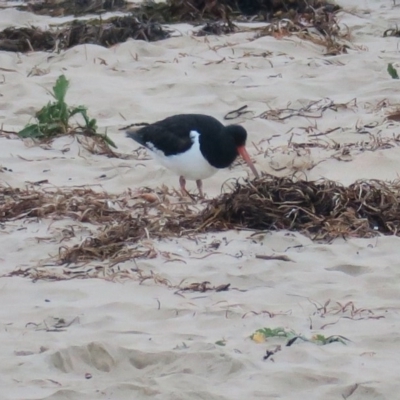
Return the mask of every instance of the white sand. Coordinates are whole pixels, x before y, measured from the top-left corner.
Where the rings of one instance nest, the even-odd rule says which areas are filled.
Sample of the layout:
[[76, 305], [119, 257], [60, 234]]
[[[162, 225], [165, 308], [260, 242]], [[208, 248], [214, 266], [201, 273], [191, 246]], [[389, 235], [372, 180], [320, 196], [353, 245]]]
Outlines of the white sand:
[[[400, 238], [388, 237], [369, 239], [338, 240], [331, 244], [318, 244], [298, 234], [280, 232], [250, 237], [251, 232], [202, 235], [197, 243], [185, 239], [160, 242], [147, 240], [157, 251], [157, 258], [137, 261], [137, 265], [147, 273], [153, 271], [173, 283], [210, 281], [213, 286], [231, 282], [233, 290], [222, 292], [174, 294], [174, 290], [147, 280], [142, 286], [132, 279], [117, 283], [99, 279], [48, 282], [17, 278], [0, 279], [0, 359], [0, 399], [197, 399], [324, 399], [379, 400], [399, 397], [400, 301]], [[400, 7], [389, 0], [340, 1], [353, 13], [341, 13], [340, 22], [350, 28], [355, 48], [339, 56], [325, 57], [323, 48], [294, 38], [276, 39], [267, 36], [255, 40], [252, 32], [219, 37], [195, 38], [185, 35], [154, 43], [132, 41], [107, 49], [95, 45], [78, 46], [60, 54], [38, 53], [26, 54], [0, 53], [0, 122], [6, 130], [19, 130], [49, 98], [47, 90], [63, 72], [72, 83], [66, 100], [72, 104], [84, 104], [115, 141], [120, 152], [129, 153], [137, 147], [117, 128], [135, 122], [151, 122], [178, 112], [209, 113], [222, 120], [226, 113], [247, 104], [252, 113], [232, 122], [243, 123], [249, 133], [248, 150], [254, 156], [258, 170], [287, 176], [298, 170], [310, 179], [329, 178], [348, 184], [360, 178], [396, 179], [400, 168], [400, 150], [395, 142], [391, 148], [363, 152], [359, 144], [374, 137], [387, 138], [400, 134], [399, 123], [384, 122], [385, 115], [399, 104], [400, 81], [390, 79], [386, 69], [389, 61], [400, 68], [399, 38], [382, 38], [383, 31], [394, 26], [400, 17]], [[86, 153], [70, 138], [57, 139], [49, 149], [28, 146], [18, 139], [0, 138], [1, 165], [13, 170], [0, 173], [1, 181], [17, 188], [47, 178], [55, 186], [94, 185], [116, 194], [143, 186], [156, 187], [162, 184], [178, 188], [178, 178], [153, 162], [111, 159]], [[33, 265], [59, 250], [60, 226], [74, 225], [81, 236], [64, 244], [71, 245], [88, 236], [88, 230], [71, 219], [57, 222], [20, 220], [6, 223], [0, 234], [0, 273]], [[325, 346], [299, 342], [285, 348], [283, 339], [275, 338], [259, 345], [248, 338], [256, 329], [284, 327], [310, 337], [315, 334], [342, 335], [352, 340], [346, 345], [335, 343]], [[251, 117], [292, 104], [293, 109], [324, 98], [342, 104], [356, 99], [356, 105], [350, 109], [328, 110], [318, 119], [295, 117], [282, 122]], [[318, 138], [328, 143], [352, 143], [350, 154], [337, 158], [340, 152], [316, 147], [310, 151], [288, 148], [288, 141], [303, 143], [311, 140], [310, 135], [341, 128]], [[0, 11], [0, 29], [10, 26], [48, 25], [52, 19], [8, 9]], [[220, 172], [203, 183], [208, 197], [216, 196], [227, 178], [247, 175], [248, 171], [239, 166]], [[256, 260], [255, 255], [286, 254], [293, 262]], [[265, 351], [279, 344], [283, 347], [270, 360], [262, 361]], [[356, 309], [363, 309], [352, 316], [350, 307], [342, 313], [337, 303], [353, 302]], [[50, 331], [62, 318], [68, 326], [61, 332]], [[322, 305], [330, 298], [326, 315], [312, 303]], [[215, 240], [222, 241], [216, 255], [209, 245]], [[43, 75], [27, 76], [35, 67], [43, 71]], [[168, 263], [164, 251], [177, 254]], [[52, 237], [56, 239], [37, 242], [36, 237]], [[225, 339], [224, 348], [214, 343]], [[135, 267], [133, 260], [123, 266]]]

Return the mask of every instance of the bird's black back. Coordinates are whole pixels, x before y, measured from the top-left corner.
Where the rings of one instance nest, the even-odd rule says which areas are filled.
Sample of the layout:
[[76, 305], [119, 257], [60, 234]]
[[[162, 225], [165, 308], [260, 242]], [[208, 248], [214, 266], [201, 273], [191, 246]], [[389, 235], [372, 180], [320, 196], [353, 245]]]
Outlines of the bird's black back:
[[217, 168], [226, 168], [234, 161], [237, 156], [237, 149], [232, 136], [224, 133], [225, 126], [213, 117], [200, 114], [180, 114], [165, 119], [146, 126], [136, 131], [127, 131], [127, 136], [151, 150], [153, 146], [161, 151], [167, 156], [175, 155], [189, 150], [193, 143], [189, 132], [194, 131], [200, 133], [200, 149], [207, 160], [211, 165]]

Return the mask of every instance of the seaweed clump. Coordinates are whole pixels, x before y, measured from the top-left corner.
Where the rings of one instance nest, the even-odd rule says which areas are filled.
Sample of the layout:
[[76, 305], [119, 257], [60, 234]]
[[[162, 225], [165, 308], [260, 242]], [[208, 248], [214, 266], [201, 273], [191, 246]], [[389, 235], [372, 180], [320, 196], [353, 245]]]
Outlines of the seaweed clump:
[[30, 1], [25, 5], [18, 7], [22, 9], [41, 15], [61, 16], [66, 15], [82, 15], [90, 13], [99, 13], [109, 11], [124, 10], [127, 5], [127, 0], [47, 0], [43, 1]]
[[201, 37], [201, 36], [216, 35], [224, 35], [228, 34], [233, 33], [237, 30], [237, 28], [234, 24], [230, 23], [212, 22], [208, 22], [207, 24], [202, 27], [199, 31], [197, 31], [195, 35]]
[[378, 233], [398, 235], [400, 226], [400, 182], [389, 183], [377, 180], [358, 181], [347, 187], [335, 182], [327, 180], [313, 182], [266, 176], [262, 179], [244, 185], [237, 183], [233, 192], [224, 194], [213, 201], [201, 216], [203, 229], [209, 230], [244, 229], [267, 230], [284, 230], [298, 231], [314, 239], [325, 240], [331, 240], [338, 237], [372, 237]]
[[243, 183], [236, 182], [236, 186], [232, 192], [226, 193], [213, 200], [201, 212], [189, 203], [171, 203], [172, 193], [165, 188], [155, 192], [145, 189], [133, 194], [110, 195], [105, 192], [97, 193], [89, 189], [29, 189], [21, 190], [0, 186], [0, 222], [25, 218], [48, 218], [55, 219], [68, 218], [97, 225], [99, 229], [80, 243], [72, 246], [61, 246], [58, 258], [59, 265], [88, 262], [92, 260], [108, 260], [114, 264], [138, 257], [152, 258], [156, 253], [144, 245], [143, 239], [155, 238], [159, 239], [235, 229], [242, 230], [282, 230], [297, 231], [315, 240], [330, 241], [339, 237], [351, 237], [368, 238], [378, 234], [399, 235], [400, 221], [400, 181], [388, 182], [373, 180], [358, 181], [347, 187], [328, 180], [310, 182], [266, 175], [260, 179]]
[[225, 20], [229, 17], [236, 17], [242, 15], [246, 17], [257, 15], [268, 22], [272, 18], [286, 18], [291, 16], [295, 13], [310, 13], [317, 9], [323, 9], [327, 12], [333, 12], [341, 8], [327, 0], [225, 0], [221, 1], [209, 0], [169, 0], [159, 3], [149, 0], [145, 1], [140, 4], [131, 4], [124, 0], [44, 0], [42, 1], [30, 1], [18, 8], [30, 11], [41, 15], [46, 14], [53, 16], [73, 15], [77, 16], [92, 13], [99, 13], [118, 10], [125, 11], [131, 11], [137, 16], [141, 16], [156, 21], [167, 23], [212, 20]]
[[[339, 7], [323, 0], [289, 0], [285, 1], [257, 0], [250, 1], [178, 0], [169, 0], [164, 3], [145, 2], [139, 5], [125, 6], [130, 11], [130, 15], [114, 17], [108, 19], [76, 20], [45, 31], [34, 27], [8, 28], [0, 32], [0, 50], [24, 52], [33, 51], [61, 51], [80, 44], [95, 44], [107, 47], [124, 42], [129, 38], [137, 40], [156, 41], [169, 38], [171, 32], [160, 24], [184, 22], [195, 24], [205, 24], [197, 34], [198, 36], [227, 34], [236, 32], [240, 29], [233, 24], [233, 20], [251, 21], [256, 20], [271, 22], [270, 26], [261, 29], [257, 28], [258, 36], [270, 35], [281, 37], [296, 34], [301, 38], [327, 47], [327, 54], [338, 54], [345, 51], [350, 45], [339, 40], [350, 37], [348, 33], [342, 33], [336, 21], [335, 14]], [[80, 0], [57, 2], [47, 0], [43, 2], [27, 3], [35, 11], [52, 15], [80, 15], [86, 12], [102, 12], [109, 7], [125, 7], [122, 0]]]
[[92, 44], [110, 47], [118, 43], [124, 42], [130, 38], [137, 40], [154, 41], [165, 39], [170, 36], [170, 32], [155, 22], [147, 22], [130, 15], [131, 16], [115, 17], [105, 20], [94, 20], [84, 21], [76, 20], [70, 23], [64, 25], [55, 30], [42, 30], [36, 27], [24, 28], [18, 28], [10, 27], [0, 32], [0, 50], [7, 51], [23, 52], [34, 51], [58, 51], [67, 49], [80, 44]]
[[222, 1], [208, 0], [168, 0], [164, 3], [155, 3], [152, 1], [146, 1], [135, 10], [152, 19], [166, 23], [179, 22], [210, 21], [221, 20], [228, 21], [232, 18], [252, 18], [261, 19], [265, 21], [270, 21], [274, 18], [291, 18], [297, 14], [313, 13], [318, 9], [329, 13], [337, 11], [340, 7], [326, 0], [226, 0]]
[[0, 32], [0, 51], [22, 52], [22, 53], [30, 51], [41, 50], [54, 50], [57, 37], [58, 36], [50, 31], [44, 31], [38, 28], [32, 27], [25, 27], [21, 28], [9, 27]]
[[[386, 182], [375, 180], [358, 181], [347, 187], [328, 180], [310, 182], [265, 175], [262, 179], [241, 183], [237, 182], [233, 192], [223, 194], [210, 202], [204, 210], [200, 211], [189, 203], [170, 202], [174, 193], [165, 188], [154, 192], [148, 189], [114, 195], [85, 188], [52, 188], [33, 187], [18, 189], [0, 185], [0, 221], [4, 226], [9, 221], [30, 218], [44, 218], [50, 220], [70, 219], [84, 223], [85, 238], [81, 239], [82, 233], [77, 223], [54, 231], [51, 236], [36, 238], [39, 242], [45, 240], [61, 243], [57, 254], [35, 266], [17, 269], [6, 275], [53, 280], [80, 278], [125, 279], [135, 279], [141, 282], [149, 280], [183, 291], [229, 290], [229, 283], [212, 288], [208, 282], [194, 283], [187, 286], [175, 285], [152, 271], [146, 273], [133, 265], [120, 266], [125, 262], [139, 258], [152, 259], [161, 253], [154, 248], [154, 242], [147, 240], [184, 236], [193, 238], [194, 234], [234, 229], [243, 230], [287, 230], [300, 232], [315, 240], [329, 241], [339, 237], [353, 237], [368, 238], [378, 234], [399, 235], [400, 219], [400, 181]], [[162, 256], [168, 260], [180, 260], [179, 255], [162, 252]], [[96, 229], [91, 231], [87, 223], [93, 224]], [[93, 265], [92, 261], [101, 262], [101, 265]], [[68, 245], [71, 240], [76, 243]]]

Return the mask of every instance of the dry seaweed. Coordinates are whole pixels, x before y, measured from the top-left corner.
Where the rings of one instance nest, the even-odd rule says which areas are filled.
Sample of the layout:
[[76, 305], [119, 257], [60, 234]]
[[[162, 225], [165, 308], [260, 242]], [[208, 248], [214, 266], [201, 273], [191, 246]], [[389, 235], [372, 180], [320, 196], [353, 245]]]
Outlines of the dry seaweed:
[[2, 222], [29, 217], [58, 219], [67, 217], [80, 221], [101, 225], [98, 231], [78, 244], [71, 246], [62, 246], [58, 256], [60, 264], [82, 263], [92, 260], [110, 260], [113, 264], [137, 257], [155, 257], [154, 249], [142, 245], [142, 239], [189, 235], [206, 232], [234, 229], [273, 230], [285, 230], [298, 231], [316, 240], [331, 240], [338, 237], [371, 237], [377, 234], [398, 235], [400, 223], [400, 181], [386, 182], [376, 180], [358, 181], [347, 187], [328, 180], [312, 182], [266, 175], [262, 179], [243, 183], [237, 181], [234, 190], [211, 201], [204, 209], [199, 211], [193, 204], [180, 201], [171, 204], [171, 194], [166, 189], [156, 192], [145, 190], [133, 194], [128, 192], [118, 196], [95, 192], [90, 189], [68, 189], [30, 188], [22, 190], [5, 187], [0, 188], [0, 218]]
[[307, 104], [301, 107], [297, 108], [291, 107], [291, 104], [288, 104], [288, 107], [281, 109], [270, 109], [262, 113], [257, 117], [272, 120], [283, 121], [290, 118], [295, 117], [303, 117], [309, 119], [315, 119], [322, 118], [324, 112], [330, 110], [336, 112], [343, 109], [352, 109], [356, 107], [358, 102], [354, 99], [346, 103], [336, 103], [332, 100], [328, 98], [324, 98], [317, 100], [308, 102]]
[[91, 13], [99, 13], [109, 11], [125, 10], [127, 7], [127, 0], [48, 0], [44, 0], [42, 1], [28, 1], [26, 4], [19, 6], [19, 9], [32, 12], [36, 14], [43, 15], [59, 16], [68, 15], [81, 15]]
[[41, 29], [33, 27], [20, 28], [10, 27], [0, 32], [0, 51], [25, 52], [39, 50], [54, 50], [57, 37], [57, 35], [49, 31], [42, 31]]
[[383, 33], [383, 37], [400, 37], [400, 31], [396, 25], [396, 28], [392, 28], [388, 29]]
[[[322, 325], [318, 328], [322, 330], [328, 326], [334, 325], [342, 319], [347, 319], [355, 321], [371, 319], [381, 319], [386, 317], [382, 314], [376, 315], [371, 309], [367, 308], [359, 308], [355, 306], [354, 302], [349, 301], [344, 304], [336, 301], [331, 303], [331, 301], [329, 298], [323, 305], [308, 298], [306, 299], [312, 304], [313, 304], [316, 309], [312, 315], [313, 317], [318, 316], [326, 321], [327, 317], [336, 317], [336, 320], [333, 322], [327, 322]], [[312, 325], [312, 321], [310, 316], [311, 327], [310, 325], [310, 329], [315, 329]]]
[[350, 41], [350, 33], [348, 29], [343, 31], [339, 25], [336, 16], [337, 8], [327, 7], [322, 7], [318, 8], [310, 8], [303, 12], [294, 11], [284, 17], [272, 19], [271, 24], [257, 31], [256, 38], [264, 36], [272, 36], [279, 39], [288, 36], [295, 35], [301, 39], [310, 41], [315, 44], [325, 47], [326, 50], [325, 55], [335, 55], [343, 53], [347, 53], [348, 49], [352, 48]]
[[[96, 278], [111, 280], [134, 279], [142, 283], [149, 280], [177, 289], [177, 294], [196, 291], [223, 291], [229, 289], [229, 284], [212, 286], [207, 282], [174, 285], [154, 272], [146, 273], [137, 268], [121, 267], [123, 263], [139, 258], [152, 259], [159, 254], [169, 261], [182, 261], [174, 255], [159, 253], [154, 247], [154, 242], [147, 240], [184, 236], [190, 238], [195, 234], [233, 229], [244, 230], [288, 230], [301, 232], [314, 240], [328, 241], [340, 237], [355, 237], [368, 238], [378, 234], [399, 235], [400, 219], [400, 181], [386, 182], [376, 180], [358, 181], [347, 187], [328, 180], [312, 182], [264, 175], [261, 179], [236, 183], [233, 191], [223, 194], [199, 210], [199, 205], [178, 199], [165, 188], [154, 192], [148, 189], [114, 195], [85, 188], [62, 189], [45, 186], [33, 186], [22, 190], [0, 185], [0, 222], [6, 227], [8, 221], [30, 218], [46, 218], [52, 220], [69, 219], [93, 224], [97, 229], [88, 233], [86, 228], [84, 238], [76, 243], [78, 236], [73, 225], [70, 229], [62, 228], [61, 234], [47, 238], [37, 238], [38, 242], [45, 240], [60, 242], [59, 252], [35, 267], [20, 268], [7, 275], [50, 280]], [[102, 263], [93, 267], [93, 260]], [[259, 258], [270, 258], [258, 255]]]
[[15, 220], [23, 218], [45, 218], [50, 216], [54, 219], [59, 219], [67, 217], [83, 222], [98, 223], [112, 223], [113, 217], [119, 213], [118, 208], [127, 208], [126, 204], [127, 200], [123, 197], [114, 196], [104, 193], [98, 193], [88, 188], [57, 189], [51, 188], [38, 189], [34, 187], [23, 189], [0, 186], [0, 221], [4, 221]]
[[312, 12], [317, 9], [321, 9], [327, 12], [332, 12], [336, 11], [341, 7], [326, 0], [252, 0], [237, 0], [228, 2], [233, 8], [236, 5], [241, 12], [247, 15], [253, 15], [259, 13], [261, 13], [267, 16], [271, 15], [275, 17], [277, 16], [281, 17], [286, 14], [297, 13], [307, 13]]
[[[69, 218], [76, 221], [89, 223], [101, 226], [95, 235], [85, 238], [82, 242], [71, 247], [64, 246], [60, 247], [58, 257], [61, 264], [80, 263], [92, 260], [106, 260], [110, 259], [114, 262], [120, 262], [139, 257], [151, 258], [154, 253], [151, 248], [139, 244], [141, 240], [150, 236], [165, 237], [182, 234], [179, 222], [185, 215], [189, 217], [195, 212], [186, 202], [179, 202], [168, 207], [170, 193], [164, 189], [155, 193], [145, 189], [139, 191], [135, 193], [127, 192], [120, 195], [110, 195], [104, 192], [96, 192], [88, 188], [75, 188], [29, 187], [25, 189], [12, 188], [7, 186], [0, 186], [0, 222], [12, 221], [24, 218], [50, 218], [54, 220]], [[139, 245], [133, 248], [127, 248], [128, 244]]]
[[215, 199], [202, 214], [203, 224], [202, 229], [224, 230], [229, 228], [244, 229], [271, 230], [287, 229], [301, 232], [315, 239], [330, 240], [337, 237], [370, 237], [379, 232], [385, 234], [397, 234], [400, 226], [400, 182], [389, 183], [376, 180], [358, 181], [347, 187], [341, 185], [332, 181], [324, 180], [313, 182], [266, 176], [262, 179], [244, 185], [237, 183], [234, 191]]
[[[189, 22], [207, 24], [196, 34], [200, 36], [212, 34], [216, 35], [232, 33], [240, 30], [232, 23], [233, 19], [246, 20], [246, 14], [257, 14], [251, 20], [260, 19], [271, 22], [269, 26], [257, 31], [257, 36], [271, 35], [279, 37], [295, 34], [301, 38], [325, 46], [328, 54], [337, 54], [345, 51], [351, 45], [343, 40], [349, 37], [348, 32], [342, 33], [336, 21], [335, 12], [340, 8], [325, 1], [241, 1], [231, 1], [217, 2], [213, 0], [171, 0], [164, 3], [146, 2], [131, 9], [131, 15], [120, 17], [114, 17], [104, 21], [102, 19], [82, 21], [78, 20], [60, 26], [56, 29], [44, 31], [36, 27], [8, 28], [0, 32], [0, 50], [24, 52], [33, 51], [60, 51], [79, 44], [96, 44], [108, 47], [125, 41], [129, 38], [150, 41], [156, 41], [170, 37], [170, 32], [159, 24], [164, 23]], [[122, 0], [103, 1], [99, 0], [73, 1], [69, 0], [59, 3], [47, 0], [41, 3], [29, 3], [31, 8], [55, 15], [80, 14], [85, 12], [104, 11], [107, 5], [120, 7], [124, 5]]]
[[[326, 150], [334, 150], [335, 152], [330, 156], [340, 161], [348, 161], [351, 157], [351, 151], [354, 150], [360, 152], [370, 151], [372, 152], [380, 150], [393, 148], [400, 145], [400, 135], [393, 135], [393, 137], [382, 137], [378, 135], [369, 134], [369, 139], [360, 142], [346, 143], [340, 143], [333, 141], [330, 143], [326, 141], [314, 140], [307, 143], [300, 143], [290, 142], [288, 148], [301, 149], [320, 148]], [[272, 149], [267, 149], [265, 153], [266, 154]], [[322, 136], [317, 134], [313, 136]]]
[[336, 10], [340, 7], [325, 0], [228, 0], [221, 1], [209, 0], [169, 0], [157, 3], [149, 0], [138, 5], [122, 0], [44, 0], [42, 1], [27, 1], [27, 4], [21, 5], [17, 8], [40, 14], [47, 14], [52, 16], [73, 15], [81, 15], [89, 13], [99, 13], [118, 10], [124, 11], [130, 10], [140, 15], [145, 15], [149, 18], [165, 23], [194, 21], [208, 19], [225, 19], [230, 15], [238, 15], [253, 16], [258, 15], [264, 19], [269, 19], [277, 16], [282, 18], [297, 12], [301, 13], [310, 12], [315, 9], [320, 8], [331, 12]]
[[235, 25], [231, 23], [213, 22], [209, 22], [204, 26], [200, 29], [200, 30], [196, 32], [195, 36], [199, 36], [199, 37], [203, 36], [212, 35], [224, 35], [236, 32], [238, 29]]
[[106, 47], [110, 47], [118, 43], [124, 42], [130, 38], [137, 40], [154, 41], [161, 40], [170, 37], [170, 32], [155, 22], [147, 22], [139, 19], [133, 16], [124, 16], [122, 17], [115, 17], [105, 20], [92, 20], [80, 21], [76, 20], [61, 26], [55, 30], [48, 30], [44, 31], [36, 27], [22, 28], [18, 28], [10, 27], [0, 32], [0, 50], [20, 52], [37, 51], [58, 51], [67, 49], [80, 44], [96, 44]]
[[139, 15], [142, 15], [149, 19], [163, 23], [194, 22], [201, 23], [213, 21], [224, 21], [230, 26], [232, 19], [247, 21], [260, 20], [270, 22], [276, 19], [288, 18], [288, 19], [304, 17], [307, 18], [307, 15], [314, 15], [316, 11], [320, 12], [331, 13], [338, 11], [340, 7], [326, 0], [226, 0], [222, 1], [208, 0], [168, 0], [164, 3], [155, 3], [152, 1], [146, 1], [133, 11]]
[[328, 13], [333, 13], [341, 8], [326, 0], [226, 0], [222, 1], [208, 0], [168, 0], [164, 3], [155, 3], [151, 1], [144, 2], [137, 10], [148, 18], [164, 23], [185, 22], [202, 22], [222, 20], [229, 24], [232, 19], [244, 20], [245, 21], [261, 20], [270, 22], [275, 19], [292, 18], [299, 15], [314, 14], [316, 9]]
[[[140, 284], [149, 283], [166, 287], [170, 289], [175, 289], [175, 294], [185, 297], [184, 294], [189, 293], [221, 292], [230, 290], [230, 284], [222, 284], [214, 287], [210, 282], [194, 282], [189, 284], [183, 285], [184, 280], [177, 284], [173, 284], [166, 278], [159, 274], [152, 271], [146, 273], [141, 268], [132, 268], [123, 270], [119, 268], [99, 266], [91, 267], [84, 266], [79, 268], [69, 267], [62, 268], [58, 267], [53, 268], [39, 267], [34, 267], [22, 269], [18, 269], [6, 274], [0, 276], [1, 277], [21, 277], [31, 279], [35, 282], [39, 280], [54, 281], [78, 279], [102, 279], [115, 282], [117, 281], [132, 280], [136, 281]], [[161, 309], [161, 302], [156, 298], [158, 305], [158, 309]]]

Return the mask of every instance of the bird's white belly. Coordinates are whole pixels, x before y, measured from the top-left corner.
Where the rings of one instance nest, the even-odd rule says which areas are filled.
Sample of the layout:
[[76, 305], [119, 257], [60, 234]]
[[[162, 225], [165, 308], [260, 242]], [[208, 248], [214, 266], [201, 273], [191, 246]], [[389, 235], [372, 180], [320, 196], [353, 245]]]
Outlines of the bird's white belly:
[[151, 149], [154, 157], [159, 163], [176, 174], [183, 177], [188, 180], [200, 180], [208, 178], [213, 175], [218, 171], [218, 168], [211, 166], [201, 153], [199, 142], [199, 133], [193, 130], [190, 134], [193, 144], [188, 151], [175, 155], [165, 156], [163, 152], [148, 145]]

